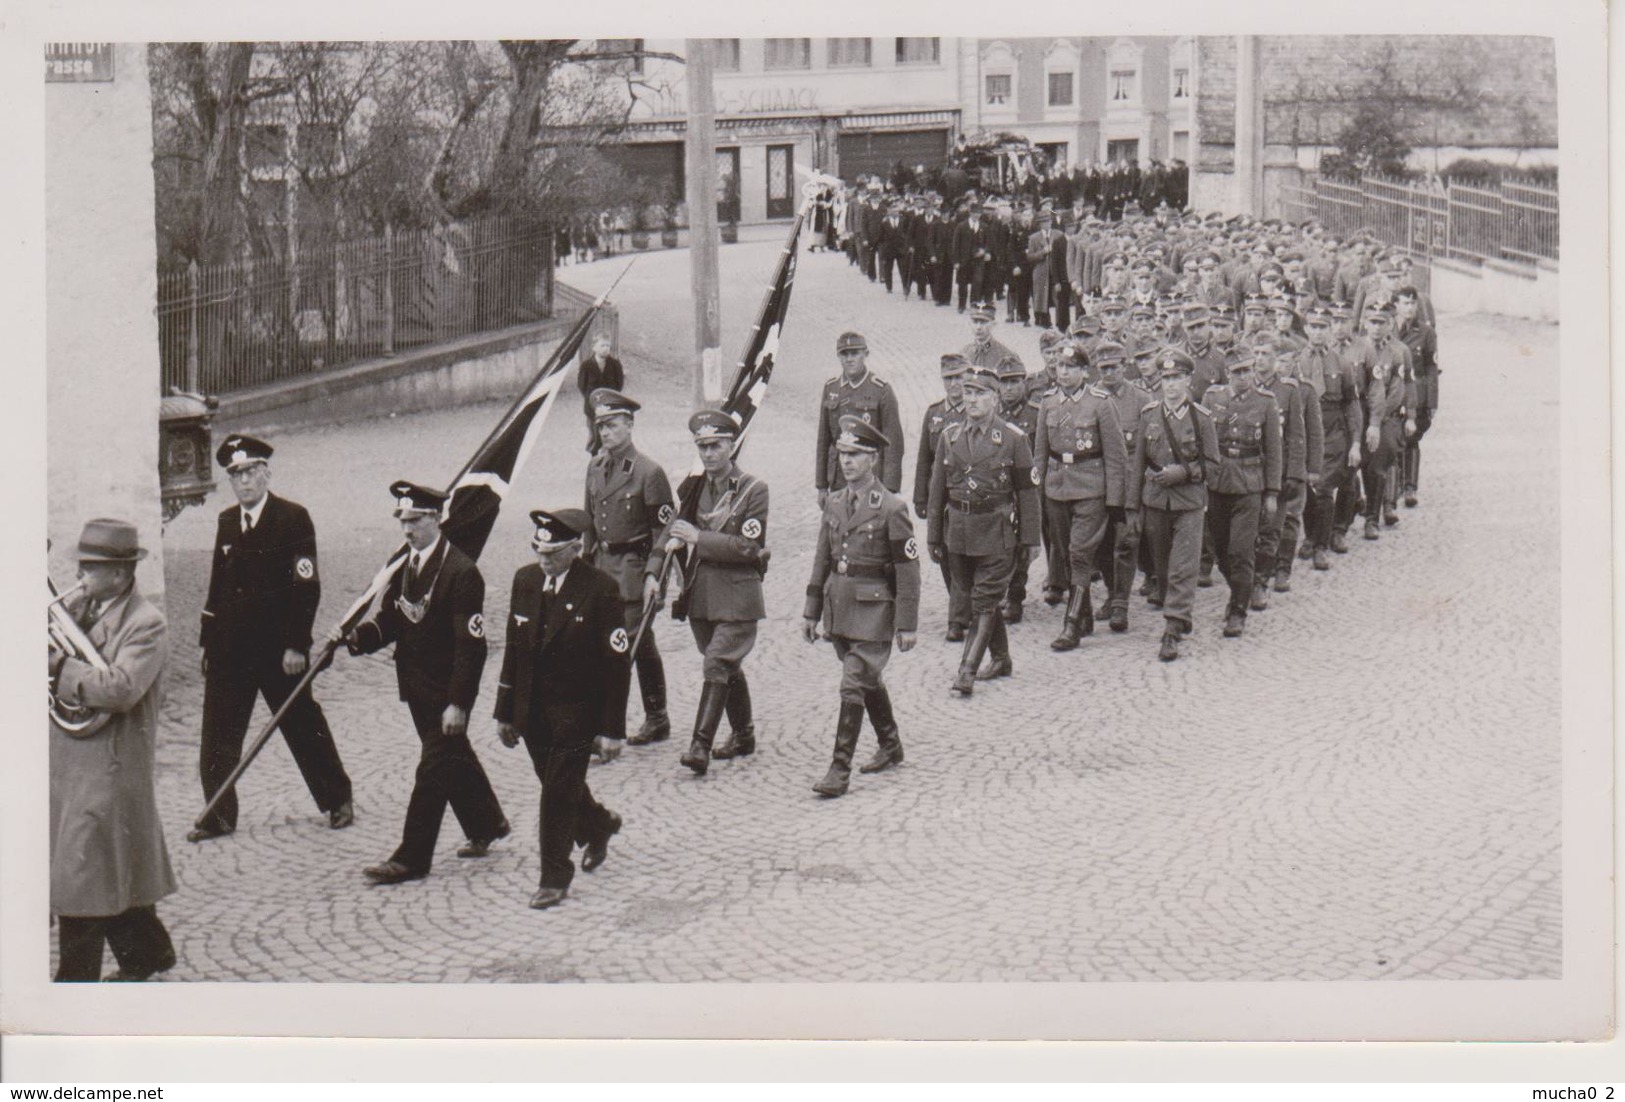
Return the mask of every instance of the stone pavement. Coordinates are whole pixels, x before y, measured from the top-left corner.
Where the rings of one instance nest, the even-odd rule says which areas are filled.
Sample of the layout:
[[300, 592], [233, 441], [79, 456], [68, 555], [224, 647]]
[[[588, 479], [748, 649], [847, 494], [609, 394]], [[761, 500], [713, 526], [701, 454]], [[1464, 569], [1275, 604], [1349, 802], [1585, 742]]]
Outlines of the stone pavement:
[[[943, 644], [944, 594], [928, 569], [920, 645], [889, 668], [908, 763], [827, 802], [811, 794], [831, 751], [838, 667], [826, 644], [804, 645], [797, 630], [816, 514], [811, 472], [818, 387], [835, 369], [834, 336], [849, 327], [868, 334], [872, 367], [897, 388], [910, 440], [937, 388], [937, 356], [969, 339], [966, 318], [871, 286], [839, 254], [804, 254], [772, 391], [742, 459], [773, 491], [767, 621], [750, 662], [760, 751], [697, 780], [676, 762], [698, 694], [698, 663], [685, 625], [658, 620], [678, 736], [590, 771], [594, 792], [627, 820], [601, 871], [577, 877], [568, 902], [545, 914], [525, 907], [537, 877], [537, 784], [522, 750], [502, 749], [489, 716], [502, 643], [495, 637], [473, 725], [474, 741], [516, 830], [484, 860], [455, 859], [460, 833], [448, 815], [432, 877], [406, 886], [369, 887], [359, 870], [389, 854], [397, 839], [418, 748], [387, 657], [340, 658], [316, 685], [356, 784], [357, 824], [329, 832], [278, 737], [244, 778], [239, 833], [195, 847], [182, 839], [202, 803], [194, 770], [201, 697], [195, 638], [218, 496], [169, 525], [165, 551], [174, 649], [161, 743], [160, 799], [181, 890], [161, 905], [182, 957], [171, 981], [1068, 981], [1558, 977], [1561, 969], [1556, 328], [1481, 316], [1443, 318], [1443, 413], [1426, 446], [1422, 507], [1321, 574], [1303, 570], [1236, 642], [1220, 639], [1223, 589], [1199, 590], [1197, 630], [1177, 664], [1155, 661], [1161, 621], [1136, 597], [1127, 636], [1101, 631], [1070, 655], [1049, 651], [1059, 613], [1036, 602], [1011, 634], [1017, 674], [959, 701], [947, 693], [960, 648]], [[309, 506], [319, 531], [325, 592], [317, 630], [331, 625], [400, 538], [385, 488], [396, 476], [443, 485], [488, 431], [503, 407], [486, 405], [277, 434], [273, 488]], [[630, 390], [645, 402], [638, 443], [675, 473], [688, 467], [689, 276], [686, 252], [644, 254], [617, 291]], [[572, 392], [516, 485], [483, 557], [489, 624], [503, 623], [512, 571], [527, 560], [528, 508], [579, 501], [586, 436]], [[779, 244], [723, 248], [724, 354], [738, 354]], [[622, 258], [562, 270], [563, 278], [596, 293], [621, 270]], [[1001, 325], [995, 334], [1037, 363], [1037, 330]]]

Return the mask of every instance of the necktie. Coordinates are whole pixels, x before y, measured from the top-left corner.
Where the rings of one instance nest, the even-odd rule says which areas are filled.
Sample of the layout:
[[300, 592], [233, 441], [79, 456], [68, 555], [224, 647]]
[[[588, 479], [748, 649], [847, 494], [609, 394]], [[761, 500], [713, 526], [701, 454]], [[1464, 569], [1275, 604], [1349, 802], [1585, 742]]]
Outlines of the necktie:
[[242, 529], [244, 533], [249, 532], [253, 526], [252, 514], [244, 510], [242, 517]]
[[86, 602], [78, 619], [79, 626], [84, 629], [88, 629], [93, 626], [99, 617], [101, 610], [101, 603], [95, 599]]

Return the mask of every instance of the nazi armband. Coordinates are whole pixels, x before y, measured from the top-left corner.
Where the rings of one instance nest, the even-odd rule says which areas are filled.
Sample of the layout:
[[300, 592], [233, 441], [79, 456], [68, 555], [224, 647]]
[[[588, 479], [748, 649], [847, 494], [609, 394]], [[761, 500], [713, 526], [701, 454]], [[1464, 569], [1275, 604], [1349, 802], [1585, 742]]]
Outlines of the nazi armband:
[[917, 561], [919, 557], [919, 547], [916, 537], [911, 535], [905, 539], [899, 540], [895, 539], [890, 541], [893, 563]]

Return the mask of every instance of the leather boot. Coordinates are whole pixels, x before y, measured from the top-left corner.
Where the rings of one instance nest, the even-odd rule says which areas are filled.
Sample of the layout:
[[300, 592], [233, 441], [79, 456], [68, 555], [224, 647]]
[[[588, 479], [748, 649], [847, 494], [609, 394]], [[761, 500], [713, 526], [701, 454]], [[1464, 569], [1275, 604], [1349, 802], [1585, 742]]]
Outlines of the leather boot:
[[967, 697], [973, 693], [977, 670], [986, 652], [993, 633], [996, 613], [980, 613], [975, 620], [975, 630], [967, 637], [959, 668], [950, 691]]
[[1404, 457], [1404, 474], [1403, 478], [1404, 498], [1404, 503], [1407, 508], [1415, 508], [1418, 503], [1416, 495], [1419, 483], [1420, 450], [1416, 445], [1406, 450]]
[[1115, 633], [1123, 633], [1127, 631], [1129, 626], [1127, 600], [1119, 602], [1115, 601], [1111, 604], [1109, 612], [1109, 622], [1110, 630]]
[[950, 623], [944, 638], [947, 643], [961, 643], [965, 642], [967, 635], [967, 630], [965, 625], [956, 623]]
[[974, 675], [976, 680], [986, 681], [1009, 676], [1013, 673], [1013, 663], [1011, 659], [1006, 629], [1001, 612], [994, 612], [993, 617], [993, 627], [989, 640], [990, 661], [986, 669], [980, 670]]
[[1179, 656], [1180, 635], [1176, 632], [1166, 630], [1162, 637], [1158, 656], [1161, 661], [1166, 662], [1176, 660]]
[[1084, 586], [1083, 591], [1084, 598], [1079, 610], [1079, 635], [1085, 637], [1090, 636], [1094, 633], [1095, 619], [1093, 601], [1089, 586]]
[[642, 700], [646, 719], [638, 731], [626, 740], [629, 745], [643, 745], [668, 739], [672, 730], [667, 709], [666, 687], [663, 664], [659, 654], [653, 647], [653, 639], [649, 637], [641, 647], [635, 661], [636, 673], [642, 693]]
[[1006, 624], [1017, 624], [1022, 621], [1024, 613], [1023, 602], [1017, 602], [1007, 601], [1004, 606], [1003, 617]]
[[1082, 631], [1081, 622], [1082, 612], [1080, 606], [1087, 605], [1090, 599], [1087, 590], [1081, 587], [1075, 587], [1069, 592], [1062, 631], [1050, 644], [1052, 651], [1069, 651], [1078, 647]]
[[893, 712], [888, 690], [882, 686], [865, 694], [866, 708], [879, 745], [873, 757], [860, 767], [860, 772], [866, 774], [876, 773], [902, 763], [904, 759], [899, 730]]
[[1313, 569], [1320, 571], [1325, 571], [1330, 569], [1330, 562], [1328, 557], [1324, 548], [1316, 547], [1313, 551]]
[[1270, 597], [1269, 581], [1266, 577], [1255, 581], [1250, 603], [1250, 608], [1255, 611], [1262, 611], [1268, 609]]
[[838, 797], [845, 794], [848, 788], [851, 762], [855, 751], [864, 715], [864, 704], [842, 700], [831, 765], [824, 778], [812, 787], [815, 792], [824, 797]]
[[1374, 541], [1380, 539], [1379, 524], [1377, 515], [1373, 513], [1366, 518], [1364, 529], [1364, 539]]
[[1245, 622], [1245, 612], [1236, 608], [1232, 608], [1228, 611], [1223, 628], [1223, 636], [1227, 638], [1234, 638], [1239, 637], [1243, 634]]
[[1346, 537], [1346, 529], [1334, 530], [1330, 538], [1330, 547], [1333, 552], [1339, 554], [1347, 554], [1349, 549]]
[[707, 772], [712, 744], [723, 713], [728, 693], [728, 686], [706, 680], [697, 710], [694, 730], [690, 747], [680, 758], [681, 764], [702, 777]]
[[752, 755], [756, 747], [752, 717], [752, 704], [747, 680], [741, 671], [730, 684], [725, 709], [730, 727], [729, 737], [712, 751], [711, 757], [716, 760], [724, 760]]

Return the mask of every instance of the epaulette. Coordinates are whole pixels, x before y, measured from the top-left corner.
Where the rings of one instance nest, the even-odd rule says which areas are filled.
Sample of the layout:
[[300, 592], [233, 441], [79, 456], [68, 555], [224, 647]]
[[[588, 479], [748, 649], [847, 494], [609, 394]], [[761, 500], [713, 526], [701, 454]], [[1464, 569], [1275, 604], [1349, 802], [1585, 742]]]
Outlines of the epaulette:
[[1211, 411], [1204, 405], [1195, 401], [1191, 401], [1190, 405], [1201, 413], [1207, 415], [1211, 416]]
[[1040, 410], [1042, 407], [1042, 400], [1043, 395], [1048, 393], [1048, 391], [1029, 396], [1025, 406], [1026, 409]]
[[1273, 399], [1275, 396], [1274, 391], [1270, 388], [1262, 386], [1256, 386], [1255, 391], [1260, 394], [1267, 396]]
[[1006, 420], [1005, 425], [1019, 436], [1027, 436], [1025, 430], [1018, 424], [1014, 422]]
[[881, 387], [884, 388], [889, 386], [884, 379], [870, 372], [869, 378]]
[[838, 374], [839, 375], [827, 379], [824, 385], [826, 387], [839, 384], [842, 380], [842, 376]]
[[1109, 399], [1111, 397], [1110, 393], [1097, 385], [1089, 385], [1086, 389], [1090, 394], [1097, 397]]
[[1155, 408], [1160, 404], [1160, 400], [1156, 400], [1145, 404], [1141, 409], [1141, 413], [1149, 412]]

